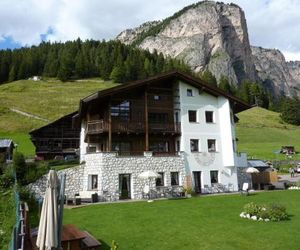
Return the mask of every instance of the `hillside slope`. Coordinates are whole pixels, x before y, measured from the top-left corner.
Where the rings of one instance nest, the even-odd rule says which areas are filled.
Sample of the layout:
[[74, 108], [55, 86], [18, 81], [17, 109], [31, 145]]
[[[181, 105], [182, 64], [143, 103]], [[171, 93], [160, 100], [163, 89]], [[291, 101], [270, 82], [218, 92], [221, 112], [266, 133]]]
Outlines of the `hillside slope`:
[[[281, 146], [287, 145], [291, 145], [295, 146], [296, 150], [300, 151], [300, 127], [287, 124], [282, 121], [279, 116], [279, 113], [274, 112], [258, 107], [253, 108], [237, 114], [240, 120], [236, 125], [236, 131], [238, 139], [238, 150], [247, 153], [249, 158], [272, 159], [285, 159], [285, 156], [276, 152], [281, 149]], [[300, 155], [296, 155], [293, 159], [300, 159]]]
[[4, 138], [8, 137], [13, 139], [18, 145], [18, 149], [28, 155], [34, 155], [34, 149], [29, 137], [28, 132], [49, 123], [46, 121], [25, 116], [12, 111], [11, 109], [19, 110], [30, 114], [35, 115], [50, 121], [53, 121], [63, 116], [76, 110], [78, 107], [80, 99], [100, 89], [111, 87], [117, 85], [110, 82], [105, 82], [100, 79], [93, 79], [79, 80], [72, 82], [62, 82], [55, 79], [49, 79], [40, 81], [24, 80], [16, 81], [11, 83], [0, 85], [0, 138]]

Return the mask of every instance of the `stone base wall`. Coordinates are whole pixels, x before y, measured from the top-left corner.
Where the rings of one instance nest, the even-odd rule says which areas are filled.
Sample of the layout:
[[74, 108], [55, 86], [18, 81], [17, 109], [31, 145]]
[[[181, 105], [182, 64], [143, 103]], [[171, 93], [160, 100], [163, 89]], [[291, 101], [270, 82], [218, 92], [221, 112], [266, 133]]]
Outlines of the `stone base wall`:
[[[149, 185], [149, 180], [145, 180], [138, 177], [138, 175], [145, 171], [150, 170], [157, 172], [164, 172], [164, 186], [171, 186], [171, 181], [170, 172], [179, 172], [179, 185], [184, 185], [185, 173], [184, 160], [182, 156], [164, 157], [153, 157], [151, 152], [144, 155], [146, 156], [134, 157], [121, 157], [116, 156], [116, 153], [103, 153], [87, 154], [85, 157], [86, 164], [85, 165], [83, 183], [83, 190], [88, 190], [88, 175], [98, 175], [98, 187], [96, 191], [100, 195], [105, 191], [117, 195], [119, 194], [119, 174], [130, 174], [131, 190], [131, 198], [136, 199], [141, 199], [144, 186], [147, 184]], [[153, 178], [150, 182], [150, 188], [155, 188], [155, 181]]]
[[[70, 197], [74, 197], [75, 193], [79, 193], [83, 191], [89, 191], [103, 195], [103, 191], [106, 191], [110, 194], [114, 194], [114, 198], [119, 199], [119, 174], [130, 174], [131, 190], [131, 199], [141, 199], [143, 190], [145, 185], [149, 185], [149, 179], [145, 180], [138, 177], [138, 175], [145, 171], [150, 170], [157, 172], [164, 172], [164, 186], [171, 186], [171, 181], [170, 172], [179, 172], [179, 185], [184, 185], [185, 173], [184, 161], [183, 156], [163, 157], [153, 157], [151, 152], [145, 154], [145, 156], [125, 157], [119, 157], [114, 153], [104, 153], [86, 154], [85, 159], [86, 163], [82, 165], [64, 170], [58, 171], [58, 175], [65, 173], [66, 177], [65, 194]], [[44, 175], [34, 183], [28, 185], [29, 190], [34, 194], [37, 199], [44, 197], [47, 185], [47, 179], [48, 175]], [[98, 185], [97, 189], [89, 189], [89, 175], [98, 175]], [[153, 178], [150, 182], [150, 188], [155, 188], [155, 181]]]
[[237, 174], [239, 189], [242, 189], [243, 183], [249, 183], [249, 188], [252, 188], [252, 179], [251, 174], [245, 172], [246, 168], [238, 167], [237, 170]]
[[[84, 165], [80, 165], [80, 166], [69, 168], [70, 169], [61, 170], [57, 172], [58, 176], [61, 174], [66, 173], [65, 195], [73, 197], [75, 193], [79, 193], [80, 190], [82, 190], [82, 182], [84, 169]], [[47, 186], [47, 181], [48, 175], [49, 174], [45, 175], [40, 178], [34, 183], [29, 184], [28, 187], [29, 191], [34, 194], [37, 199], [40, 199], [44, 197]]]

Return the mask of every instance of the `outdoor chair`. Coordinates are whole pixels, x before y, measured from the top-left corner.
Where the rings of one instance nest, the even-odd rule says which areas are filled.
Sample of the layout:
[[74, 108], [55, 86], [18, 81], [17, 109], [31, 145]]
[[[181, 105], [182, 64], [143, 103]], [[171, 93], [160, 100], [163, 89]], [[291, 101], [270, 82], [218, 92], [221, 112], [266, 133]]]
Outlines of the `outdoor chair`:
[[241, 191], [241, 195], [245, 195], [248, 196], [249, 194], [249, 183], [243, 183], [242, 190]]
[[112, 195], [110, 194], [108, 190], [103, 190], [102, 192], [104, 201], [112, 201]]
[[150, 189], [149, 185], [145, 185], [143, 189], [142, 195], [143, 197], [143, 199], [150, 199]]
[[212, 187], [208, 186], [209, 185], [204, 185], [204, 191], [207, 193], [212, 193], [213, 192]]
[[234, 185], [232, 183], [228, 183], [227, 190], [227, 192], [233, 192], [234, 190]]

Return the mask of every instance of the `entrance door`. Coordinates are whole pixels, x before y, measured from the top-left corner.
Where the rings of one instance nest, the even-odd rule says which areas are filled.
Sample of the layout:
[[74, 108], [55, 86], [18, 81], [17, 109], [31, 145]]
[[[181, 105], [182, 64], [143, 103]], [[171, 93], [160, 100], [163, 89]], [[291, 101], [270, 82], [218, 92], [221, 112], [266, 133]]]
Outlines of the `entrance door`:
[[193, 171], [194, 187], [196, 193], [201, 193], [201, 171]]
[[120, 174], [119, 177], [119, 187], [120, 199], [131, 199], [131, 188], [130, 190], [131, 185], [130, 178], [131, 180], [131, 175], [129, 174]]

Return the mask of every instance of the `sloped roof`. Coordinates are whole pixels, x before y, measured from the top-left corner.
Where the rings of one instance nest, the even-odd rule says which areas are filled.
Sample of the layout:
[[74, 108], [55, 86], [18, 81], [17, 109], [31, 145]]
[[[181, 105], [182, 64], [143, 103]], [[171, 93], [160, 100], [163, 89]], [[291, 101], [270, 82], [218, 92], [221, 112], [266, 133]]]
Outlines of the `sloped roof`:
[[145, 80], [140, 80], [123, 84], [107, 89], [96, 92], [80, 100], [79, 113], [80, 117], [85, 110], [86, 104], [94, 100], [103, 98], [111, 96], [115, 94], [130, 90], [141, 86], [148, 85], [164, 80], [180, 80], [187, 83], [208, 93], [214, 96], [223, 96], [229, 99], [234, 106], [234, 112], [237, 113], [252, 107], [249, 104], [242, 100], [218, 88], [219, 87], [212, 86], [200, 79], [191, 76], [187, 74], [176, 71], [171, 72], [165, 73], [144, 79]]
[[10, 147], [13, 142], [11, 139], [0, 139], [0, 148], [5, 148]]
[[75, 111], [73, 112], [61, 117], [58, 119], [43, 126], [39, 128], [33, 130], [28, 133], [31, 135], [33, 135], [38, 132], [62, 120], [63, 119], [68, 118], [66, 117], [71, 117], [71, 118], [79, 112], [77, 111]]
[[270, 167], [268, 164], [261, 160], [248, 160], [248, 166], [251, 167], [268, 167], [266, 168]]

